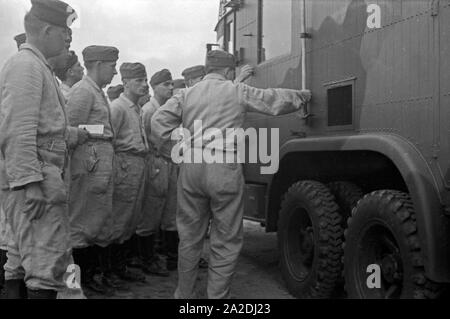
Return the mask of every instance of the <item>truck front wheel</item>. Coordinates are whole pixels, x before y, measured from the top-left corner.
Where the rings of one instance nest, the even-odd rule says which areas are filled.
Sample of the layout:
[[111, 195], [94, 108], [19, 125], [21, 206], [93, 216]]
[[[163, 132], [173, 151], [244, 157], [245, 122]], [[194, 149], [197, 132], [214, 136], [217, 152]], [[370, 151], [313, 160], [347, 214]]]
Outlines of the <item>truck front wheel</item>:
[[333, 292], [342, 270], [341, 260], [342, 256], [342, 244], [343, 232], [340, 212], [334, 197], [326, 186], [318, 182], [312, 181], [303, 181], [293, 185], [285, 195], [279, 217], [278, 232], [278, 240], [280, 251], [280, 263], [283, 276], [290, 293], [299, 298], [329, 298]]
[[432, 298], [437, 296], [437, 286], [426, 278], [424, 273], [423, 258], [417, 230], [416, 220], [412, 202], [408, 194], [392, 190], [375, 191], [365, 196], [358, 204], [348, 222], [348, 228], [345, 232], [344, 265], [345, 286], [349, 298], [367, 298], [371, 299], [378, 298], [386, 299], [405, 298]]

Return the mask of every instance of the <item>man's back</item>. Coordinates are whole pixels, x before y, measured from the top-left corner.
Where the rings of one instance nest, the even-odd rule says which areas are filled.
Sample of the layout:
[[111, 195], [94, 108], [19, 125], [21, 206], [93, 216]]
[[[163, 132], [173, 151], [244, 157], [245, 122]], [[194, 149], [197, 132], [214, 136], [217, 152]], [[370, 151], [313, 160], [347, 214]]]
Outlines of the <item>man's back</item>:
[[[235, 143], [233, 138], [227, 140], [227, 134], [233, 134], [230, 129], [238, 129], [243, 127], [247, 112], [257, 112], [272, 115], [279, 115], [296, 111], [303, 102], [303, 98], [299, 91], [287, 89], [261, 89], [252, 87], [242, 83], [235, 83], [216, 73], [210, 73], [203, 80], [192, 87], [182, 91], [179, 96], [173, 97], [178, 107], [177, 113], [182, 117], [183, 128], [189, 130], [192, 142], [202, 138], [208, 129], [218, 130], [226, 141], [219, 141], [219, 137], [214, 133], [215, 137], [213, 147], [217, 150], [223, 147], [227, 151], [234, 151]], [[207, 147], [210, 141], [203, 141], [202, 147]]]
[[183, 106], [183, 127], [189, 129], [193, 134], [193, 129], [194, 121], [201, 120], [203, 129], [214, 128], [222, 130], [229, 128], [238, 128], [242, 127], [245, 117], [245, 109], [242, 105], [239, 93], [240, 91], [238, 86], [227, 80], [223, 76], [216, 74], [209, 74], [200, 82], [193, 87], [186, 90]]

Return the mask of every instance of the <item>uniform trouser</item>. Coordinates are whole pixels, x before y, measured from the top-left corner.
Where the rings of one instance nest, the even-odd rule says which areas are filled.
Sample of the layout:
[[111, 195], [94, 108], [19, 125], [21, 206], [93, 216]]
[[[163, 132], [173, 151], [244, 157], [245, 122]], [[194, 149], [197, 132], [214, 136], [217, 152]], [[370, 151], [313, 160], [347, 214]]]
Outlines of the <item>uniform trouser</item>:
[[0, 287], [3, 287], [4, 283], [5, 276], [4, 270], [4, 266], [6, 262], [7, 247], [8, 239], [6, 223], [6, 220], [3, 208], [2, 207], [2, 192], [0, 189]]
[[73, 153], [70, 161], [71, 167], [70, 173], [71, 177], [70, 194], [69, 198], [71, 238], [71, 242], [74, 248], [83, 248], [97, 245], [101, 247], [105, 247], [109, 245], [112, 239], [113, 217], [113, 169], [114, 151], [111, 143], [107, 141], [90, 141], [77, 147]]
[[243, 234], [244, 182], [241, 164], [182, 164], [178, 184], [178, 201], [177, 224], [180, 239], [178, 261], [178, 271], [179, 279], [175, 297], [183, 299], [193, 298], [198, 272], [198, 267], [210, 218], [211, 224], [209, 264], [207, 292], [209, 299], [230, 298], [230, 284], [243, 243]]
[[[7, 234], [6, 220], [3, 208], [2, 207], [4, 193], [1, 188], [1, 185], [3, 185], [3, 181], [0, 181], [0, 287], [3, 287], [4, 283], [4, 266], [6, 262], [6, 256], [8, 239]], [[3, 161], [4, 160], [0, 159], [0, 170], [3, 170]], [[5, 177], [0, 176], [0, 178], [4, 178]]]
[[7, 250], [8, 237], [7, 232], [6, 219], [4, 211], [2, 207], [3, 197], [4, 197], [4, 193], [1, 189], [0, 192], [0, 249], [5, 250]]
[[113, 203], [113, 242], [121, 244], [130, 239], [136, 232], [138, 225], [142, 218], [145, 185], [146, 161], [145, 157], [126, 153], [117, 153], [115, 159], [115, 169]]
[[25, 205], [25, 190], [11, 191], [6, 192], [4, 203], [4, 209], [8, 230], [8, 258], [5, 268], [5, 280], [24, 280], [28, 288], [34, 290], [52, 290], [61, 291], [65, 289], [63, 278], [68, 266], [72, 262], [69, 238], [69, 223], [68, 218], [67, 195], [61, 172], [57, 167], [45, 164], [42, 168], [44, 179], [40, 184], [44, 195], [48, 203], [41, 218], [35, 220], [36, 210]]
[[158, 233], [160, 229], [167, 231], [176, 231], [177, 191], [178, 166], [164, 159], [153, 154], [148, 155], [148, 168], [143, 213], [142, 218], [137, 228], [137, 235], [143, 237], [154, 235]]
[[[1, 188], [0, 191], [0, 250], [5, 251], [7, 251], [8, 238], [8, 234], [6, 222], [6, 218], [2, 204], [4, 200], [5, 194], [5, 193]], [[4, 263], [0, 265], [1, 269], [0, 270], [3, 275], [4, 269], [3, 270]], [[3, 160], [0, 160], [0, 168], [3, 163], [1, 161]], [[0, 185], [2, 184], [0, 181]]]

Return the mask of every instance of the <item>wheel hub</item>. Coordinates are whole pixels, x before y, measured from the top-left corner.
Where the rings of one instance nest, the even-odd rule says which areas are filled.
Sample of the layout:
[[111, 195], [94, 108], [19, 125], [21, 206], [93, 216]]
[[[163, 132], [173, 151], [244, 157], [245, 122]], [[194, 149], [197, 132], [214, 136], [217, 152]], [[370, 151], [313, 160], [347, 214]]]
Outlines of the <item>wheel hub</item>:
[[288, 254], [290, 266], [290, 270], [293, 276], [299, 281], [304, 281], [310, 274], [314, 259], [314, 249], [315, 245], [314, 240], [314, 229], [312, 225], [307, 211], [301, 208], [299, 208], [292, 216], [288, 228], [288, 239], [286, 242], [287, 246], [286, 247]]
[[314, 247], [313, 229], [312, 227], [308, 227], [306, 228], [301, 230], [300, 235], [301, 245], [302, 251], [305, 255], [309, 255], [311, 254]]
[[401, 279], [400, 269], [399, 264], [400, 266], [400, 260], [399, 262], [398, 257], [392, 254], [389, 254], [384, 257], [381, 262], [381, 266], [383, 278], [390, 284], [392, 284], [397, 281]]

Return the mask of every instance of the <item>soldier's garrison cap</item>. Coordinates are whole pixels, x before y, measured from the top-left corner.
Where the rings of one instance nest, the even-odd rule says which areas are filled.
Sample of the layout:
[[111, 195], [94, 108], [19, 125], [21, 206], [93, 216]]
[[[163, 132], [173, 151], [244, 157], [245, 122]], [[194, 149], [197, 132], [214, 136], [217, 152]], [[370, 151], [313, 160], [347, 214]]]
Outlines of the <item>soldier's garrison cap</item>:
[[187, 80], [196, 78], [206, 75], [205, 68], [203, 65], [197, 65], [199, 66], [194, 66], [186, 69], [182, 72], [182, 76]]
[[15, 42], [16, 41], [18, 49], [22, 44], [24, 44], [26, 41], [26, 34], [24, 33], [23, 33], [16, 35], [14, 38]]
[[227, 52], [219, 50], [213, 50], [208, 52], [206, 59], [206, 64], [204, 64], [208, 67], [212, 67], [223, 68], [230, 67], [235, 68], [236, 66], [236, 61], [235, 56]]
[[159, 84], [163, 83], [167, 81], [172, 81], [172, 76], [169, 70], [165, 69], [162, 70], [157, 72], [152, 76], [152, 77], [150, 81], [151, 86], [153, 87]]
[[107, 90], [107, 94], [109, 99], [112, 100], [117, 99], [120, 95], [120, 94], [124, 92], [124, 88], [122, 84], [121, 84], [114, 86], [110, 86]]
[[140, 63], [123, 63], [120, 68], [120, 71], [122, 79], [132, 79], [143, 78], [147, 78], [147, 76], [146, 69], [144, 65]]
[[101, 61], [106, 62], [115, 62], [118, 60], [119, 56], [119, 51], [117, 48], [108, 46], [102, 46], [92, 45], [94, 46], [89, 46], [84, 49], [82, 53], [83, 54], [83, 58], [85, 62]]
[[36, 17], [40, 20], [48, 23], [54, 25], [66, 28], [70, 28], [74, 21], [78, 18], [77, 14], [73, 8], [66, 3], [62, 1], [56, 0], [31, 0], [32, 6], [29, 13]]
[[175, 80], [174, 81], [174, 89], [181, 89], [186, 88], [185, 81], [184, 79], [177, 79]]

